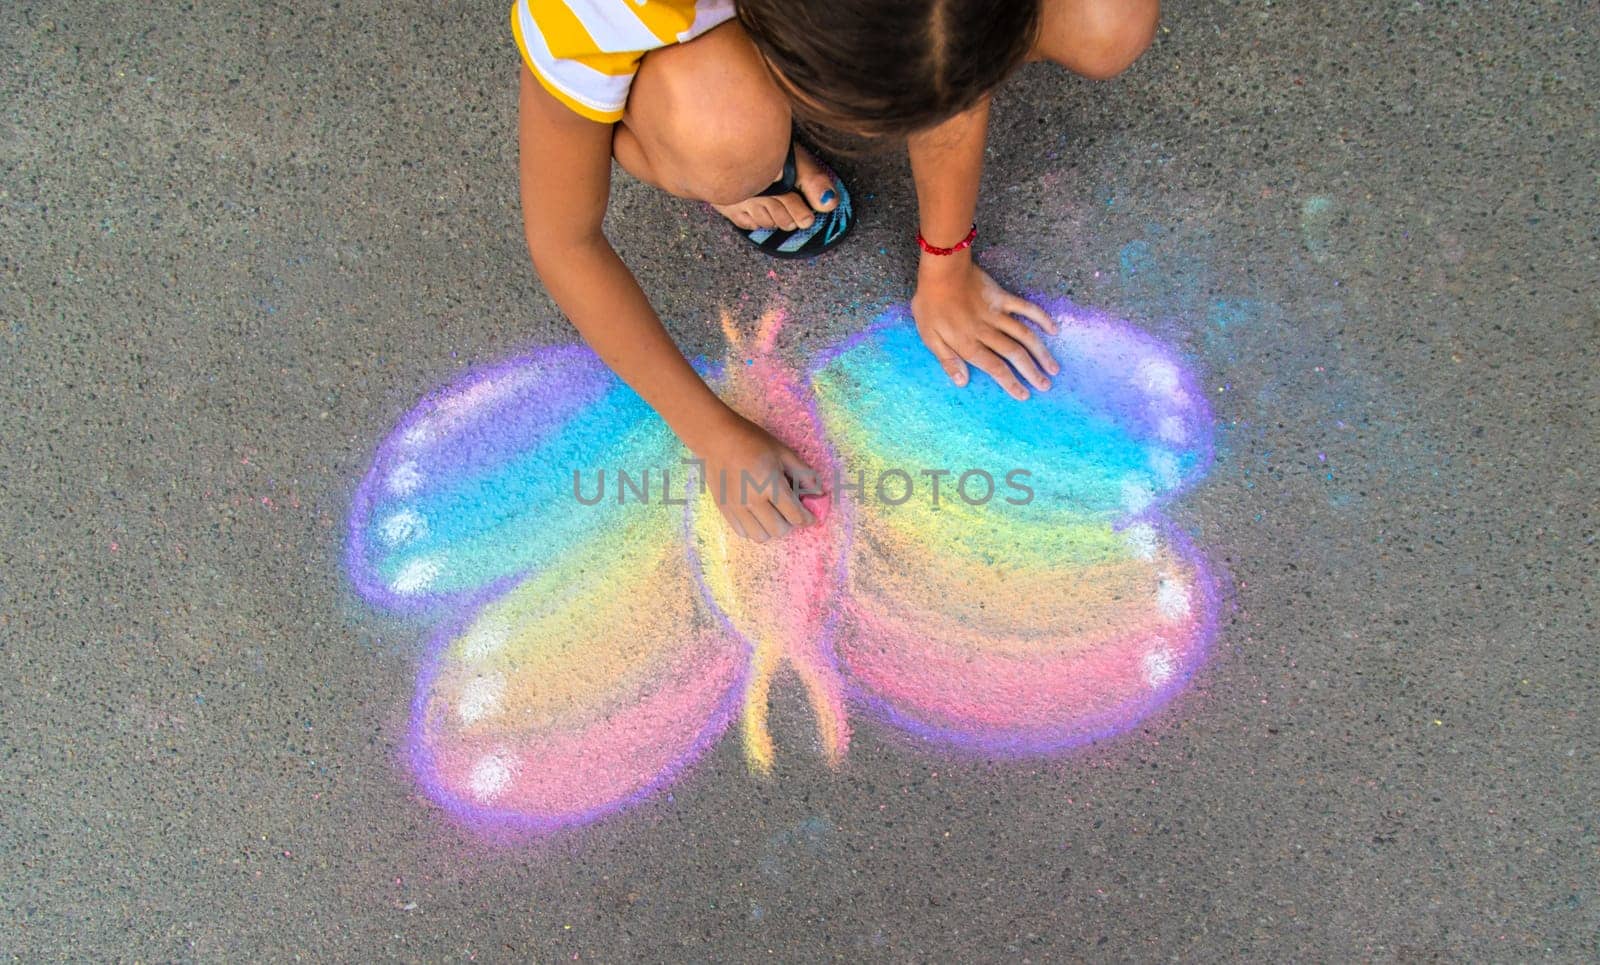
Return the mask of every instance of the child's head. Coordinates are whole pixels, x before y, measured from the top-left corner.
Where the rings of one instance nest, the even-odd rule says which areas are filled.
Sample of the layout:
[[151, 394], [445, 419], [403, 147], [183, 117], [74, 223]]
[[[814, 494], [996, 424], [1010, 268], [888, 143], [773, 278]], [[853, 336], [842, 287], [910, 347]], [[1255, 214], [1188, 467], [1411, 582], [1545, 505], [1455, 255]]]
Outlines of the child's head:
[[739, 19], [791, 98], [797, 118], [805, 125], [873, 139], [899, 138], [930, 128], [973, 106], [1025, 58], [1037, 34], [1041, 0], [735, 0]]

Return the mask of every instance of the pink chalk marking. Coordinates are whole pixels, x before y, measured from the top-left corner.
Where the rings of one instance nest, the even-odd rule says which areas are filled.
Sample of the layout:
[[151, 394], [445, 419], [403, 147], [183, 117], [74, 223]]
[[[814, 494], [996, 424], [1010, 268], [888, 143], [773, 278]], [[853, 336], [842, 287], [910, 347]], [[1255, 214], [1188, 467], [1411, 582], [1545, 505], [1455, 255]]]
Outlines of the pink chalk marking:
[[[687, 648], [668, 679], [648, 684], [650, 689], [636, 701], [581, 726], [515, 734], [480, 729], [469, 735], [447, 731], [455, 706], [437, 697], [427, 700], [417, 726], [414, 761], [418, 777], [436, 801], [459, 815], [489, 822], [551, 827], [582, 823], [639, 798], [693, 760], [728, 723], [728, 713], [718, 711], [740, 679], [746, 662], [742, 647], [732, 646], [720, 631], [704, 632]], [[480, 786], [486, 760], [504, 768], [504, 785], [487, 788]], [[596, 695], [609, 701], [617, 695]]]
[[[960, 627], [886, 620], [853, 601], [849, 612], [853, 630], [841, 644], [841, 657], [852, 676], [878, 696], [908, 713], [954, 726], [1003, 731], [1057, 727], [1070, 731], [1079, 717], [1091, 717], [1116, 708], [1123, 701], [1155, 690], [1148, 678], [1144, 657], [1153, 651], [1170, 651], [1176, 664], [1184, 664], [1185, 642], [1195, 636], [1192, 624], [1161, 624], [1117, 634], [1077, 637], [1071, 650], [1052, 648], [1048, 633], [1004, 642], [1007, 652], [986, 648], [980, 632]], [[1038, 645], [1033, 651], [1011, 649], [1030, 641]]]

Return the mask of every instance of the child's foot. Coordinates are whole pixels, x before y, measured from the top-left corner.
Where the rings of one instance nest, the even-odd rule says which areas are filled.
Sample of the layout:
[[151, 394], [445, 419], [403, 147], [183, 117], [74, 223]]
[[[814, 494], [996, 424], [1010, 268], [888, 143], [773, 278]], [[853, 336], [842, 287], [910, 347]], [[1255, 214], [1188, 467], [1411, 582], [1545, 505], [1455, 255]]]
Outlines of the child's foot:
[[818, 212], [830, 212], [840, 203], [834, 176], [824, 169], [810, 152], [796, 143], [795, 150], [797, 192], [773, 196], [757, 196], [732, 205], [712, 205], [716, 210], [742, 230], [777, 229], [793, 231], [811, 227]]
[[814, 156], [797, 144], [791, 144], [792, 154], [774, 185], [762, 194], [737, 204], [713, 206], [735, 226], [745, 238], [769, 256], [780, 258], [810, 258], [835, 246], [848, 232], [854, 220], [850, 195], [840, 180], [821, 166]]

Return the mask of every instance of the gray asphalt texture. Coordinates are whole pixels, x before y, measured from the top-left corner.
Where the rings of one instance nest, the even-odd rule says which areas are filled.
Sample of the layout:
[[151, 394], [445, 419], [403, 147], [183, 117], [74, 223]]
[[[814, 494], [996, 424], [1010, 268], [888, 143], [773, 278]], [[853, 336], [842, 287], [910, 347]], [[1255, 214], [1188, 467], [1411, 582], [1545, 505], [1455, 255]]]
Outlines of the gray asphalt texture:
[[[397, 757], [421, 648], [419, 627], [375, 613], [349, 590], [339, 562], [347, 503], [380, 437], [424, 393], [475, 365], [574, 337], [529, 269], [516, 202], [515, 55], [501, 4], [105, 4], [71, 1], [0, 8], [0, 681], [0, 952], [20, 959], [291, 960], [1584, 961], [1600, 955], [1596, 470], [1600, 253], [1600, 35], [1592, 3], [1172, 3], [1156, 46], [1125, 78], [1100, 85], [1030, 66], [998, 98], [981, 217], [986, 261], [1004, 283], [1112, 312], [1170, 340], [1204, 376], [1218, 420], [1218, 464], [1174, 513], [1224, 573], [1224, 630], [1194, 689], [1130, 734], [1060, 759], [1022, 764], [949, 759], [866, 723], [838, 774], [806, 752], [807, 719], [795, 687], [781, 688], [773, 722], [784, 754], [772, 780], [753, 779], [727, 739], [668, 794], [585, 830], [505, 848], [452, 824], [419, 796]], [[837, 339], [910, 292], [914, 203], [903, 161], [889, 157], [843, 162], [865, 214], [847, 248], [809, 265], [765, 262], [706, 211], [618, 177], [608, 231], [686, 349], [719, 353], [718, 313], [788, 303], [797, 358]]]

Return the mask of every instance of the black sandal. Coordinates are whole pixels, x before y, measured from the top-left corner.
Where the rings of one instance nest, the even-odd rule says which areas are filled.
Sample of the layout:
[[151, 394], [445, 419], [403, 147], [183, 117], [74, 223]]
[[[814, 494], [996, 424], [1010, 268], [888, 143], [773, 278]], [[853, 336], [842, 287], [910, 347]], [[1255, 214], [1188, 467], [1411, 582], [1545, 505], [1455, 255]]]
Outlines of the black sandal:
[[[831, 211], [815, 212], [814, 222], [808, 228], [793, 230], [770, 228], [747, 230], [734, 226], [734, 230], [764, 253], [772, 257], [786, 259], [804, 259], [814, 257], [834, 247], [847, 235], [855, 221], [850, 194], [841, 180], [835, 175], [833, 189], [838, 194], [838, 203]], [[757, 197], [776, 196], [797, 191], [796, 145], [792, 139], [780, 179], [759, 193]]]

